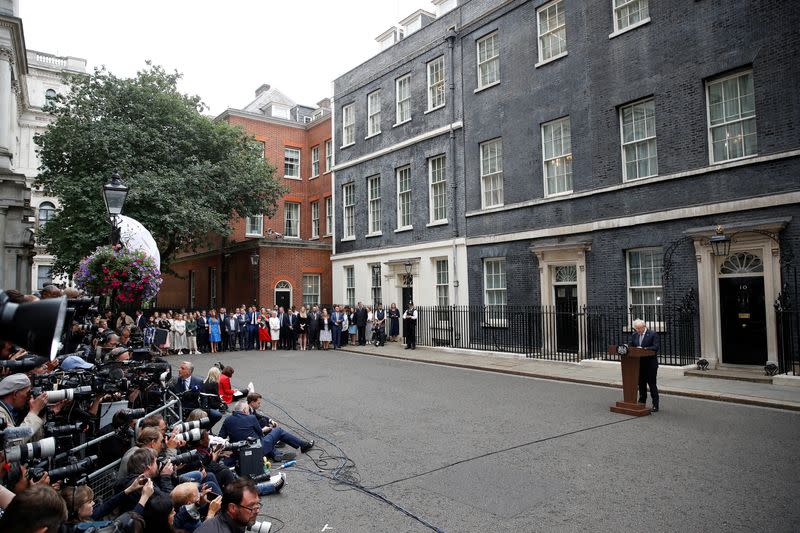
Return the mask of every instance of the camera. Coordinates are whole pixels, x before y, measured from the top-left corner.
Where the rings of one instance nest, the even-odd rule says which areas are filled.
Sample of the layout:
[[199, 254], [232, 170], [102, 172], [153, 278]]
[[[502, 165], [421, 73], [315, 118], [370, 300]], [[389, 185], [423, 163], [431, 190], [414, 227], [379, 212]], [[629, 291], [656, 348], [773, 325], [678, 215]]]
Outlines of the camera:
[[56, 437], [64, 436], [68, 436], [74, 433], [83, 431], [86, 427], [85, 424], [81, 423], [58, 425], [54, 423], [49, 423], [45, 425], [45, 432], [49, 435]]
[[52, 436], [32, 443], [24, 444], [11, 448], [6, 451], [6, 461], [10, 463], [15, 462], [25, 462], [32, 460], [51, 457], [55, 455], [56, 449], [55, 439]]
[[259, 483], [266, 482], [270, 481], [271, 476], [270, 472], [264, 472], [264, 473], [256, 475], [250, 475], [248, 476], [253, 482], [258, 484]]
[[177, 429], [180, 432], [187, 432], [193, 429], [200, 428], [207, 428], [210, 424], [210, 420], [207, 416], [198, 420], [193, 421], [189, 422], [178, 423], [173, 426], [173, 430]]
[[48, 358], [44, 357], [40, 357], [30, 357], [17, 360], [4, 360], [0, 361], [0, 371], [7, 369], [12, 373], [24, 373], [29, 372], [39, 367], [48, 362]]
[[69, 480], [75, 480], [83, 477], [86, 473], [94, 464], [97, 460], [97, 455], [92, 455], [80, 460], [75, 461], [71, 464], [62, 467], [49, 470], [42, 468], [32, 468], [28, 470], [29, 479], [37, 481], [43, 477], [45, 473], [49, 473], [50, 482]]
[[32, 396], [37, 396], [44, 392], [47, 392], [47, 400], [48, 404], [58, 403], [63, 400], [74, 400], [72, 399], [93, 395], [93, 390], [91, 386], [79, 386], [81, 387], [45, 391], [40, 389], [32, 391]]
[[187, 431], [177, 434], [177, 438], [186, 442], [199, 441], [202, 435], [202, 430], [198, 428], [194, 428]]
[[236, 451], [242, 449], [251, 445], [256, 442], [256, 437], [249, 437], [246, 439], [241, 441], [224, 444], [223, 451]]
[[197, 450], [191, 450], [175, 456], [169, 460], [175, 465], [184, 464], [193, 461], [197, 456]]

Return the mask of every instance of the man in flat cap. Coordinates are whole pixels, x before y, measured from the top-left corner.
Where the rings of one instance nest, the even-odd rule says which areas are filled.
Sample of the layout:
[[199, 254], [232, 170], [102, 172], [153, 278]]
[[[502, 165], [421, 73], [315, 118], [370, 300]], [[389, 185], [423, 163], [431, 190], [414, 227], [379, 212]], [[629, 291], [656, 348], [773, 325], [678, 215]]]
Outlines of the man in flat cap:
[[[43, 393], [35, 398], [30, 398], [31, 384], [30, 380], [25, 374], [17, 373], [4, 377], [0, 383], [0, 417], [7, 423], [8, 427], [32, 427], [34, 436], [41, 431], [45, 421], [39, 415], [47, 406], [47, 392]], [[29, 407], [27, 415], [23, 417], [25, 405]], [[32, 439], [25, 439], [23, 443], [27, 442]]]

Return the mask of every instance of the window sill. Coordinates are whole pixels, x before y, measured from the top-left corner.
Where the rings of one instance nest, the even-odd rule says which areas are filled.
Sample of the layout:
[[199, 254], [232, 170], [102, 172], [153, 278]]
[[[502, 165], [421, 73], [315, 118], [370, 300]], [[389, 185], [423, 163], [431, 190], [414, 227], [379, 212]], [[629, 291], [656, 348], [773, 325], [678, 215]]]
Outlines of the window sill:
[[500, 80], [496, 81], [481, 87], [476, 88], [474, 91], [475, 94], [500, 84]]
[[327, 233], [322, 236], [324, 237], [331, 237], [332, 235], [332, 233]]
[[355, 236], [351, 236], [349, 237], [345, 237], [340, 240], [340, 242], [348, 242], [355, 241]]
[[247, 238], [263, 238], [263, 233], [246, 233], [245, 236]]
[[284, 179], [288, 179], [298, 181], [302, 181], [302, 178], [300, 177], [288, 176], [284, 176], [283, 175]]
[[382, 232], [377, 232], [373, 233], [370, 233], [364, 236], [367, 238], [379, 237], [382, 236]]
[[404, 227], [395, 229], [394, 232], [395, 233], [399, 233], [409, 231], [413, 229], [413, 226], [406, 226]]
[[377, 136], [381, 134], [381, 131], [379, 131], [370, 135], [368, 135], [363, 139], [366, 140], [367, 140]]
[[649, 179], [658, 177], [658, 173], [653, 175], [646, 176], [634, 178], [629, 178], [625, 176], [623, 176], [623, 183], [627, 183], [640, 182]]
[[565, 191], [556, 193], [548, 194], [544, 197], [547, 198], [555, 198], [567, 196], [568, 196], [574, 193], [572, 192], [574, 191], [570, 190], [569, 191]]
[[308, 239], [311, 241], [316, 241], [320, 239], [320, 237], [319, 236], [315, 236]]
[[500, 208], [504, 207], [505, 203], [499, 203], [501, 204], [487, 205], [483, 205], [481, 206], [481, 210], [488, 210], [493, 209]]
[[343, 149], [348, 148], [355, 145], [355, 142], [353, 142], [348, 144], [340, 146], [340, 149]]
[[720, 165], [729, 163], [736, 162], [752, 158], [758, 157], [758, 154], [753, 154], [740, 157], [717, 161], [710, 160], [709, 163], [711, 165]]
[[446, 225], [450, 222], [446, 219], [442, 219], [444, 220], [439, 220], [431, 222], [426, 224], [426, 227], [432, 227]]
[[617, 30], [608, 35], [608, 39], [612, 39], [627, 32], [642, 26], [650, 22], [650, 18], [648, 17], [623, 29]]
[[292, 236], [284, 235], [283, 239], [286, 240], [293, 240], [297, 241], [301, 240], [299, 236]]
[[308, 178], [310, 180], [308, 181], [313, 180], [319, 178], [319, 174], [315, 175], [313, 175]]
[[429, 110], [424, 111], [424, 114], [427, 114], [446, 107], [446, 104], [444, 104], [433, 108], [427, 109]]
[[566, 51], [539, 62], [534, 65], [535, 68], [538, 68], [547, 64], [551, 63], [568, 55], [568, 51]]
[[392, 128], [395, 128], [403, 125], [407, 123], [411, 122], [412, 118], [410, 118], [401, 122], [398, 122], [392, 125]]

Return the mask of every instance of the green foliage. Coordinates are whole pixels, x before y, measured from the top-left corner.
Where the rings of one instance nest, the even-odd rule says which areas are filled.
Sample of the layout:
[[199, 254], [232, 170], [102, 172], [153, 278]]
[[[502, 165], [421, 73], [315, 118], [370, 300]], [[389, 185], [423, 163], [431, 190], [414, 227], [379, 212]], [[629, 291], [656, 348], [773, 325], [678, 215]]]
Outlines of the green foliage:
[[108, 242], [110, 228], [102, 196], [102, 187], [116, 169], [130, 190], [123, 213], [141, 222], [154, 236], [161, 254], [162, 270], [169, 271], [169, 264], [179, 252], [195, 250], [204, 245], [209, 234], [229, 235], [231, 219], [262, 214], [273, 216], [277, 202], [286, 191], [274, 178], [274, 169], [263, 158], [262, 148], [238, 128], [202, 115], [203, 105], [199, 97], [180, 94], [176, 85], [180, 75], [149, 64], [132, 79], [119, 78], [103, 69], [96, 69], [92, 76], [74, 75], [67, 78], [71, 88], [69, 94], [57, 97], [46, 109], [55, 119], [44, 133], [35, 137], [42, 163], [36, 184], [47, 194], [58, 198], [62, 207], [37, 236], [49, 252], [57, 257], [55, 271], [72, 273], [82, 258], [98, 246]]

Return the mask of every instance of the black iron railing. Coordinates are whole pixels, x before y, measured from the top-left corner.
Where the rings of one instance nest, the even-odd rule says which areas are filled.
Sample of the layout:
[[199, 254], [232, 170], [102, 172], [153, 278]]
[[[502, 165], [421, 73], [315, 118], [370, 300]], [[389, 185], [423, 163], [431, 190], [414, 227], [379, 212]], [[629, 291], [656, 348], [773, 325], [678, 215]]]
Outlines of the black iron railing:
[[800, 375], [800, 311], [793, 309], [785, 309], [777, 308], [776, 313], [777, 339], [778, 347], [778, 359], [779, 373], [783, 374]]
[[448, 347], [524, 354], [528, 357], [573, 362], [591, 358], [617, 361], [618, 356], [608, 354], [608, 345], [628, 343], [634, 319], [641, 318], [660, 335], [659, 362], [668, 365], [687, 365], [696, 362], [699, 356], [699, 330], [697, 313], [683, 308], [660, 308], [651, 316], [636, 316], [628, 307], [602, 306], [584, 306], [570, 311], [552, 306], [452, 306], [448, 307], [418, 307], [417, 341], [419, 345]]

